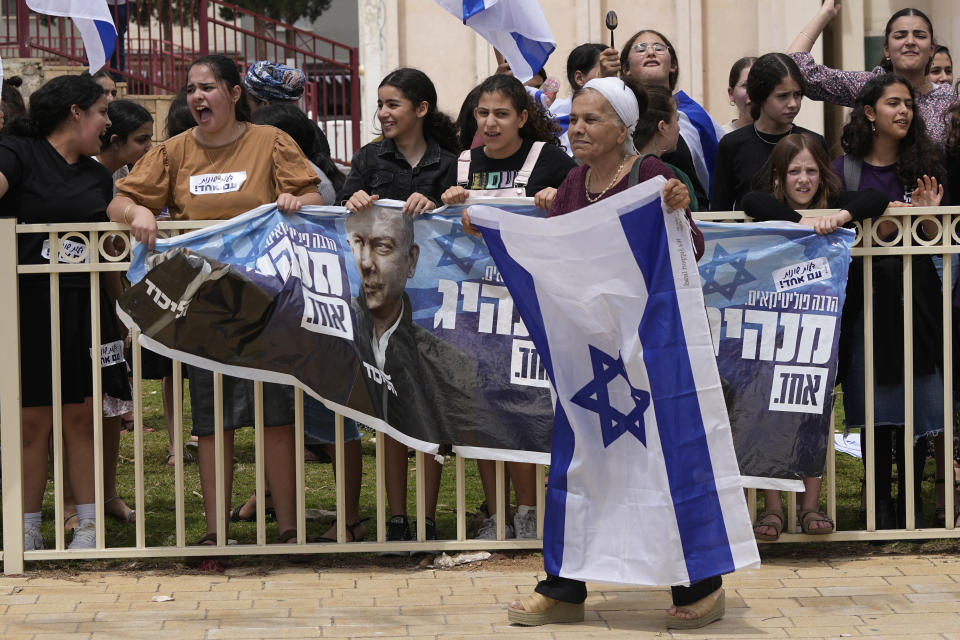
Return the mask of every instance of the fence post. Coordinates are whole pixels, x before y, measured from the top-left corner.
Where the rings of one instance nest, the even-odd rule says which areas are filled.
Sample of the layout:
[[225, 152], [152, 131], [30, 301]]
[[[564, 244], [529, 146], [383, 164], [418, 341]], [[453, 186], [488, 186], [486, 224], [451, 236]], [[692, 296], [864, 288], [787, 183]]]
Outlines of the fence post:
[[358, 62], [359, 52], [357, 48], [350, 48], [350, 67], [351, 85], [350, 94], [351, 110], [352, 152], [354, 153], [360, 149], [361, 145], [361, 107], [359, 61]]
[[17, 263], [16, 218], [0, 219], [0, 296], [9, 303], [0, 306], [0, 343], [7, 344], [5, 360], [8, 366], [0, 367], [0, 460], [4, 471], [2, 476], [3, 569], [5, 574], [21, 574], [24, 570], [21, 417], [21, 394], [19, 336], [19, 317]]
[[199, 56], [205, 56], [209, 54], [208, 11], [208, 0], [199, 0], [199, 6], [198, 10], [199, 16]]
[[17, 34], [19, 49], [19, 57], [26, 58], [30, 57], [30, 45], [29, 28], [30, 12], [26, 4], [26, 0], [17, 0], [16, 12], [17, 26]]

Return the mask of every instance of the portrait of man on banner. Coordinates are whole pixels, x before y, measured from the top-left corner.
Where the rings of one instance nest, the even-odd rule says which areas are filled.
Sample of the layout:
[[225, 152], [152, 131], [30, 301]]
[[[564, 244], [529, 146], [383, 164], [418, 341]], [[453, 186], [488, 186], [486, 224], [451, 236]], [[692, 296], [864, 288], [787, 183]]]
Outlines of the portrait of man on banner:
[[365, 379], [378, 416], [402, 433], [423, 441], [441, 443], [441, 450], [458, 441], [455, 436], [464, 426], [476, 424], [476, 368], [471, 358], [452, 345], [438, 338], [414, 322], [411, 301], [405, 290], [407, 282], [416, 272], [420, 249], [415, 239], [413, 219], [399, 210], [373, 207], [346, 218], [345, 225], [348, 243], [361, 278], [361, 286], [352, 302], [356, 317], [356, 344], [364, 364]]

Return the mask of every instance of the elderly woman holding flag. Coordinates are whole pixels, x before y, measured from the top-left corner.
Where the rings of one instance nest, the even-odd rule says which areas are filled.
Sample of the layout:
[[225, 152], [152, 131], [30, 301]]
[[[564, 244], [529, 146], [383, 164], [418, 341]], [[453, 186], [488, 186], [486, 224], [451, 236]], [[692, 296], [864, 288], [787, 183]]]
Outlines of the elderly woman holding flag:
[[[591, 79], [574, 94], [568, 132], [574, 155], [584, 164], [569, 173], [553, 200], [549, 216], [559, 216], [588, 206], [656, 176], [668, 178], [661, 197], [670, 209], [686, 209], [690, 202], [688, 189], [656, 156], [638, 155], [632, 138], [642, 109], [646, 108], [647, 98], [642, 88], [615, 78]], [[567, 496], [580, 494], [589, 500], [589, 492], [583, 487], [575, 487], [559, 476], [552, 478], [547, 503], [544, 546], [548, 577], [537, 585], [535, 593], [511, 602], [508, 611], [509, 622], [530, 626], [554, 623], [583, 621], [586, 584], [580, 580], [551, 575], [550, 566], [559, 567], [562, 560], [550, 557], [563, 545], [562, 522]], [[667, 614], [666, 625], [672, 628], [699, 628], [722, 617], [725, 610], [721, 577], [717, 575], [694, 583], [689, 587], [672, 587], [673, 606]], [[687, 211], [687, 216], [695, 255], [698, 259], [703, 253], [703, 237]], [[465, 210], [463, 217], [465, 229], [475, 231]], [[559, 470], [564, 465], [562, 460], [553, 460]], [[624, 531], [621, 536], [628, 538], [632, 532]], [[562, 455], [555, 446], [554, 455]], [[566, 541], [570, 547], [575, 541]]]

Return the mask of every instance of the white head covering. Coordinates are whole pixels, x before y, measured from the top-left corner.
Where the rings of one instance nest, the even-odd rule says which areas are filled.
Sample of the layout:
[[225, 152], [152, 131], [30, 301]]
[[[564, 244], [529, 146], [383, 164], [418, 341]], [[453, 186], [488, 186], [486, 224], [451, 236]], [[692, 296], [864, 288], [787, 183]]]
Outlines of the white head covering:
[[583, 89], [592, 89], [600, 93], [608, 101], [627, 128], [628, 132], [623, 145], [624, 152], [628, 155], [638, 155], [633, 140], [633, 135], [640, 116], [638, 103], [634, 93], [620, 78], [610, 77], [592, 79], [584, 85]]

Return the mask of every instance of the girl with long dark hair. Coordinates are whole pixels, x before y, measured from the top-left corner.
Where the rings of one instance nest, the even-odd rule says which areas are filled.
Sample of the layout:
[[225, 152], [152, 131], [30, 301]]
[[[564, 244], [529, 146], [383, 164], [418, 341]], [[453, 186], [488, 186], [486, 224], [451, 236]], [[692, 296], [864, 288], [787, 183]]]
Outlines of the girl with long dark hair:
[[[845, 155], [835, 160], [832, 168], [841, 177], [847, 190], [877, 189], [899, 206], [937, 206], [942, 202], [944, 172], [938, 148], [927, 137], [923, 120], [915, 107], [913, 86], [904, 78], [890, 73], [871, 78], [859, 93], [841, 139]], [[904, 339], [902, 258], [898, 256], [873, 256], [874, 355], [875, 486], [877, 498], [877, 528], [886, 529], [905, 526], [905, 473], [898, 473], [899, 488], [896, 509], [891, 494], [891, 451], [895, 452], [899, 469], [903, 469], [904, 456], [902, 430], [905, 423], [903, 349], [879, 347], [883, 345], [901, 345]], [[913, 355], [914, 440], [943, 431], [942, 339], [943, 335], [940, 281], [930, 255], [913, 255], [912, 260]], [[865, 426], [865, 397], [863, 291], [862, 260], [855, 260], [851, 266], [841, 337], [840, 366], [846, 422], [849, 427]], [[914, 448], [918, 514], [920, 482], [926, 445]], [[895, 231], [881, 224], [876, 233], [882, 238]], [[932, 231], [921, 224], [921, 232]]]

